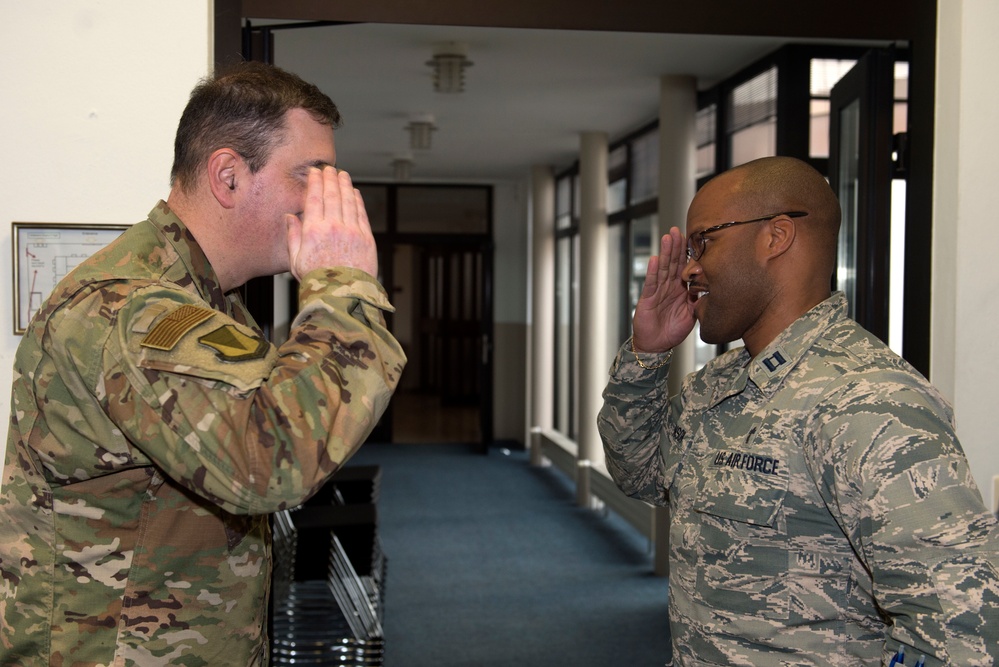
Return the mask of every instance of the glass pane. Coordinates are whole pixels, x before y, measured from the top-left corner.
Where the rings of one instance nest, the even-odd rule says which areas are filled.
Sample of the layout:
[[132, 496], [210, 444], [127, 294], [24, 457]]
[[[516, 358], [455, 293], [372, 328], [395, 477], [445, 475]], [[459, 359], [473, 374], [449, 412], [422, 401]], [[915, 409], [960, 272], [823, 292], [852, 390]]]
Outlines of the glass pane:
[[713, 143], [697, 148], [696, 158], [697, 162], [696, 171], [696, 178], [701, 178], [715, 173], [715, 155], [716, 151], [715, 144]]
[[621, 337], [623, 322], [627, 321], [628, 306], [626, 297], [628, 289], [627, 284], [627, 272], [625, 266], [628, 255], [628, 240], [624, 231], [630, 226], [625, 223], [618, 223], [609, 226], [607, 243], [608, 257], [608, 268], [606, 292], [607, 296], [606, 341], [610, 355], [607, 359], [612, 359], [617, 348], [627, 336]]
[[716, 152], [718, 131], [717, 124], [717, 104], [711, 104], [697, 111], [695, 124], [696, 144], [696, 178], [700, 179], [716, 173]]
[[833, 87], [856, 63], [856, 59], [823, 59], [815, 58], [810, 61], [810, 95], [814, 97], [829, 97]]
[[643, 202], [657, 196], [659, 187], [659, 133], [657, 129], [639, 137], [632, 143], [631, 188], [630, 204]]
[[372, 231], [376, 233], [388, 231], [387, 200], [388, 187], [383, 186], [359, 184], [356, 187], [361, 193]]
[[890, 253], [889, 288], [889, 347], [901, 356], [903, 343], [903, 308], [905, 265], [905, 215], [906, 179], [893, 179], [891, 195]]
[[556, 184], [556, 216], [571, 215], [570, 204], [571, 186], [572, 182], [570, 177], [559, 178]]
[[631, 334], [630, 325], [644, 282], [651, 255], [658, 252], [657, 223], [657, 215], [653, 214], [633, 221], [631, 239], [632, 255], [629, 290], [628, 314], [626, 319], [628, 326], [621, 338], [621, 343]]
[[578, 360], [579, 304], [579, 235], [574, 235], [556, 240], [556, 324], [554, 357], [555, 361], [555, 429], [573, 440], [577, 435], [576, 416], [578, 412], [577, 368]]
[[607, 213], [609, 214], [618, 212], [624, 209], [626, 205], [626, 199], [627, 179], [620, 179], [608, 185], [607, 198]]
[[625, 165], [627, 161], [627, 145], [622, 145], [610, 151], [608, 155], [608, 171], [613, 171]]
[[738, 165], [760, 157], [771, 156], [776, 152], [776, 120], [777, 68], [774, 67], [733, 89], [728, 98], [729, 112], [728, 132], [730, 149], [730, 167]]
[[894, 68], [894, 100], [908, 100], [909, 69], [909, 63], [904, 61], [896, 61]]
[[896, 102], [893, 106], [893, 134], [907, 132], [908, 108], [907, 102], [902, 101], [900, 102]]
[[736, 166], [761, 157], [773, 156], [776, 151], [776, 119], [773, 118], [766, 122], [753, 125], [732, 134], [730, 138], [731, 146], [731, 166]]
[[485, 187], [450, 187], [400, 186], [397, 191], [397, 231], [404, 233], [434, 233], [489, 234], [489, 189]]
[[842, 110], [840, 117], [839, 174], [839, 188], [838, 197], [842, 208], [843, 216], [839, 239], [837, 271], [837, 288], [845, 293], [850, 305], [850, 315], [855, 317], [856, 283], [856, 258], [859, 175], [859, 155], [860, 101], [855, 100]]
[[580, 264], [580, 245], [579, 234], [571, 236], [572, 248], [571, 291], [572, 305], [572, 317], [570, 329], [571, 362], [570, 371], [570, 391], [571, 395], [570, 412], [570, 421], [568, 434], [571, 439], [575, 440], [578, 436], [579, 396], [578, 385], [578, 374], [575, 370], [579, 368], [579, 347], [580, 325], [579, 317], [580, 309], [580, 290], [579, 286]]
[[810, 100], [809, 156], [813, 158], [829, 158], [829, 120], [830, 106], [828, 98], [834, 85], [856, 64], [856, 59], [815, 59], [810, 60], [810, 95], [814, 98]]
[[573, 198], [572, 203], [572, 209], [571, 214], [573, 218], [578, 220], [580, 216], [581, 208], [580, 177], [578, 173], [572, 176], [572, 194]]
[[810, 104], [810, 117], [809, 156], [815, 158], [829, 158], [829, 125], [830, 103], [828, 99], [811, 99]]
[[772, 120], [776, 115], [777, 81], [777, 68], [774, 67], [734, 88], [729, 95], [728, 101], [729, 107], [729, 115], [728, 132], [732, 133], [755, 124]]
[[717, 104], [711, 104], [697, 111], [695, 131], [696, 135], [696, 145], [699, 147], [714, 144], [717, 136]]
[[567, 237], [557, 240], [556, 258], [555, 304], [556, 310], [554, 343], [556, 413], [554, 423], [556, 430], [568, 436], [570, 421], [570, 402], [571, 398], [569, 358], [570, 348], [569, 342], [571, 315], [571, 239]]

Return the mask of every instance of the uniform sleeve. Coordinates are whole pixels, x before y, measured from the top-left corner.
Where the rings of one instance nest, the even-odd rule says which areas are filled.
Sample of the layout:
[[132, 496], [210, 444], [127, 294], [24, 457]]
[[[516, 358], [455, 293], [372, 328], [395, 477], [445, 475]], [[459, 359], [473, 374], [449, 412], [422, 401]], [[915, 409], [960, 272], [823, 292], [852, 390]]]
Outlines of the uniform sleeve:
[[[597, 419], [598, 430], [603, 443], [607, 468], [618, 487], [627, 495], [657, 505], [665, 505], [667, 501], [664, 466], [661, 448], [667, 436], [664, 427], [668, 404], [667, 382], [669, 363], [652, 371], [637, 364], [628, 340], [621, 348], [610, 369], [609, 380], [603, 394], [604, 401]], [[653, 367], [662, 360], [662, 355], [643, 354], [647, 366]]]
[[917, 386], [900, 372], [894, 377], [880, 377], [875, 380], [847, 376], [818, 414], [821, 487], [828, 505], [870, 574], [873, 595], [890, 627], [886, 651], [893, 653], [904, 643], [906, 656], [914, 661], [924, 654], [926, 667], [941, 665], [994, 665], [999, 659], [999, 575], [997, 571], [999, 536], [997, 521], [984, 505], [952, 425], [948, 406], [929, 388]]
[[195, 300], [188, 291], [155, 285], [130, 293], [106, 344], [98, 394], [108, 414], [137, 449], [172, 479], [231, 513], [265, 513], [300, 504], [358, 449], [384, 411], [404, 369], [405, 357], [399, 344], [386, 329], [382, 312], [391, 308], [382, 288], [362, 271], [340, 268], [312, 272], [303, 278], [300, 294], [301, 310], [291, 328], [287, 342], [275, 348], [253, 330]]

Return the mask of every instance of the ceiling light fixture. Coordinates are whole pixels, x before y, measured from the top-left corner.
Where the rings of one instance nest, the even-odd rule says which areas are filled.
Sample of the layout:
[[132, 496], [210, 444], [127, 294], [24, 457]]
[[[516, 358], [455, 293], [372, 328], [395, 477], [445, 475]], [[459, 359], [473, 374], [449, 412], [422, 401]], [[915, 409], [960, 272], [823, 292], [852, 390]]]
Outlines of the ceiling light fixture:
[[434, 116], [429, 114], [422, 114], [412, 117], [409, 124], [406, 129], [410, 132], [410, 148], [414, 150], [427, 150], [431, 148], [431, 132], [437, 129], [434, 123]]
[[437, 92], [448, 93], [455, 93], [462, 92], [464, 87], [464, 70], [473, 64], [467, 57], [467, 44], [460, 42], [441, 42], [435, 45], [432, 60], [425, 63], [433, 68], [434, 87]]
[[393, 159], [391, 163], [393, 170], [393, 176], [394, 180], [404, 182], [410, 179], [411, 168], [413, 164], [413, 160], [411, 155], [409, 153], [396, 155]]

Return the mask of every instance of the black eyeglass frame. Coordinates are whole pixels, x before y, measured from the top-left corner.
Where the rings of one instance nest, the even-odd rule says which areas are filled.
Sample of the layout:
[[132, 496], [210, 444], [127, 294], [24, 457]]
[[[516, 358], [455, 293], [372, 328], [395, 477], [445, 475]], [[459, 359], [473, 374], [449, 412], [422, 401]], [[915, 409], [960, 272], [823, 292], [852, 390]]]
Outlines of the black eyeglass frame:
[[732, 221], [713, 226], [690, 235], [687, 239], [687, 261], [691, 260], [698, 261], [703, 255], [706, 249], [706, 240], [705, 235], [719, 231], [733, 226], [754, 223], [764, 221], [768, 221], [781, 216], [787, 216], [793, 218], [797, 218], [807, 216], [808, 212], [796, 211], [776, 213], [748, 220], [740, 221]]

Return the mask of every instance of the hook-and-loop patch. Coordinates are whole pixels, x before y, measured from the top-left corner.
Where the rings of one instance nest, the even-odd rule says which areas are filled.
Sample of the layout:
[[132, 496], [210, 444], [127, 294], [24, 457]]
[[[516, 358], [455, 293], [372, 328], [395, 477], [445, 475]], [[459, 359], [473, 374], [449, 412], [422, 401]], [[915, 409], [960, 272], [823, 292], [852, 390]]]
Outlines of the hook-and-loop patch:
[[141, 343], [142, 346], [165, 351], [169, 351], [173, 349], [185, 334], [198, 325], [215, 315], [216, 311], [207, 308], [190, 305], [183, 305], [164, 317], [146, 334]]

